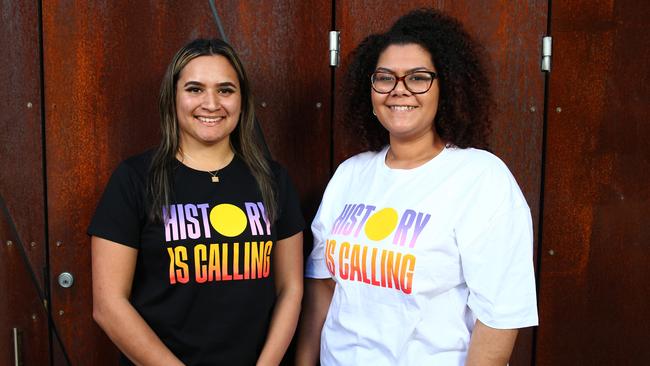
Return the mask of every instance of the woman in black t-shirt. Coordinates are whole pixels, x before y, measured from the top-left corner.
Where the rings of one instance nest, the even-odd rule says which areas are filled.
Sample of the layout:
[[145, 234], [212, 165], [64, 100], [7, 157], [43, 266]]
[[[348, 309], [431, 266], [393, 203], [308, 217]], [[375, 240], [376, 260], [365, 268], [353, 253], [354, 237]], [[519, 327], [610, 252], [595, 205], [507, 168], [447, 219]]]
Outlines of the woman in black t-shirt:
[[167, 70], [162, 83], [160, 98], [162, 140], [157, 148], [126, 160], [116, 169], [109, 182], [88, 230], [92, 236], [93, 316], [123, 354], [120, 364], [161, 365], [278, 365], [295, 331], [302, 295], [302, 230], [304, 226], [296, 193], [285, 170], [264, 156], [262, 139], [255, 128], [254, 105], [248, 81], [241, 62], [231, 47], [221, 40], [199, 40], [190, 43], [177, 52]]

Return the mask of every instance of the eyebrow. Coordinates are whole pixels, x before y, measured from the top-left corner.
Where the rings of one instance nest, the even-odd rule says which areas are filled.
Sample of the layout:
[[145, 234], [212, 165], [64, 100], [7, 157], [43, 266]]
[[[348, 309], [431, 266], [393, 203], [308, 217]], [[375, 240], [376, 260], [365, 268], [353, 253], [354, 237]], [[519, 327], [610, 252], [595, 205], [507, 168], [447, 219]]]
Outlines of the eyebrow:
[[[185, 87], [192, 86], [204, 86], [204, 84], [198, 81], [194, 81], [190, 80], [191, 81], [187, 81], [183, 86]], [[216, 85], [219, 87], [229, 86], [230, 87], [237, 88], [237, 84], [236, 86], [233, 82], [226, 81], [226, 82], [217, 83]]]
[[[417, 67], [408, 70], [407, 69], [405, 73], [409, 73], [419, 71], [432, 71], [425, 67]], [[395, 71], [388, 68], [383, 67], [379, 67], [374, 71], [378, 71], [382, 72], [386, 71], [387, 72], [395, 73]]]

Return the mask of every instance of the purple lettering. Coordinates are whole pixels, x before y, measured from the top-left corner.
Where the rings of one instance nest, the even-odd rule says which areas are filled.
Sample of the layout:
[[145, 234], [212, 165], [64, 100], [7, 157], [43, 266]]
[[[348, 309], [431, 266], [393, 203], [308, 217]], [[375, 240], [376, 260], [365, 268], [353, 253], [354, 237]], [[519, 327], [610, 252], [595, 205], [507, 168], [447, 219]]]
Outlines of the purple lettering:
[[177, 211], [178, 219], [179, 236], [181, 240], [185, 239], [187, 238], [186, 231], [186, 226], [184, 214], [183, 205], [181, 204], [177, 204], [176, 211]]
[[412, 225], [416, 216], [416, 212], [412, 210], [407, 209], [402, 216], [395, 235], [393, 240], [393, 244], [403, 246], [405, 243], [408, 230]]
[[346, 204], [343, 209], [343, 210], [339, 216], [334, 222], [331, 231], [332, 234], [338, 234], [341, 226], [345, 221], [353, 205], [349, 204]]
[[423, 213], [418, 213], [414, 229], [414, 233], [410, 243], [408, 247], [413, 248], [415, 245], [416, 241], [423, 229], [425, 227], [429, 220], [431, 216], [430, 214], [426, 214], [423, 219]]
[[263, 232], [263, 228], [260, 221], [260, 212], [259, 212], [256, 204], [252, 202], [245, 202], [245, 206], [251, 230], [252, 235], [258, 236]]
[[357, 227], [357, 229], [354, 234], [354, 237], [357, 237], [361, 230], [364, 226], [372, 211], [374, 211], [376, 207], [371, 205], [366, 205], [365, 208], [365, 214]]
[[167, 242], [170, 242], [172, 240], [178, 240], [178, 224], [176, 212], [175, 205], [172, 205], [167, 207], [163, 207], [163, 215], [165, 222], [165, 237]]
[[196, 239], [200, 237], [200, 226], [198, 221], [195, 217], [199, 214], [196, 206], [192, 204], [186, 204], [184, 207], [185, 217], [188, 222], [187, 229], [187, 233], [188, 237], [192, 239]]
[[262, 202], [257, 202], [258, 207], [264, 220], [266, 224], [266, 233], [267, 235], [271, 235], [271, 224], [265, 211], [265, 210], [264, 206]]
[[211, 231], [209, 222], [209, 218], [207, 210], [210, 206], [206, 203], [202, 204], [197, 205], [197, 208], [201, 210], [201, 219], [203, 223], [204, 229], [204, 234], [206, 238], [211, 238]]
[[349, 235], [354, 227], [356, 222], [356, 216], [360, 214], [363, 210], [364, 209], [364, 205], [362, 204], [358, 204], [354, 206], [353, 205], [354, 209], [350, 210], [350, 214], [348, 217], [347, 223], [342, 227], [342, 233], [345, 235]]

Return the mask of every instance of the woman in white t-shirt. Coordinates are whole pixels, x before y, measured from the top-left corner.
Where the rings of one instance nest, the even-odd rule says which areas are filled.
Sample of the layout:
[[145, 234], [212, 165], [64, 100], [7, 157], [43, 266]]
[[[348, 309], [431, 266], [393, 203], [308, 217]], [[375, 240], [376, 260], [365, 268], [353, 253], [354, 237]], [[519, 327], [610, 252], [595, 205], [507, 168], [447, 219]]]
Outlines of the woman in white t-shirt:
[[501, 160], [485, 150], [489, 131], [491, 97], [486, 73], [480, 62], [483, 49], [467, 35], [459, 22], [435, 10], [422, 9], [401, 17], [388, 32], [367, 37], [354, 52], [347, 77], [347, 122], [370, 150], [342, 162], [329, 183], [312, 226], [315, 246], [307, 262], [305, 299], [297, 351], [297, 364], [304, 365], [352, 365], [506, 365], [519, 328], [538, 325], [532, 250], [532, 227], [530, 210], [515, 180]]

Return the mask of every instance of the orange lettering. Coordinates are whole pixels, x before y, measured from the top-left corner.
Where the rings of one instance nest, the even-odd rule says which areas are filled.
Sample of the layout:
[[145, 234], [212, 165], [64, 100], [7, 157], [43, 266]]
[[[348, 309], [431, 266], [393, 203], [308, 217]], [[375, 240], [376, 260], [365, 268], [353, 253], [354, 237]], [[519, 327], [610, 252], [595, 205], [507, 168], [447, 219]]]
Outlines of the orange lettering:
[[233, 243], [233, 277], [235, 280], [239, 280], [243, 279], [243, 275], [239, 273], [239, 243]]
[[265, 278], [268, 277], [271, 269], [270, 260], [272, 248], [273, 243], [271, 241], [267, 241], [265, 244], [264, 257], [264, 266], [263, 275]]
[[225, 242], [222, 246], [223, 247], [222, 258], [222, 279], [225, 280], [232, 280], [232, 275], [228, 273], [228, 246]]
[[349, 254], [350, 244], [347, 242], [343, 242], [340, 249], [339, 256], [339, 263], [340, 277], [343, 279], [348, 279], [349, 273], [349, 266], [348, 264], [343, 262], [344, 257], [345, 255], [345, 259], [347, 259]]
[[208, 278], [207, 271], [207, 266], [204, 264], [200, 264], [206, 260], [206, 256], [207, 248], [204, 244], [199, 244], [194, 247], [195, 276], [195, 281], [198, 283], [202, 283], [206, 282]]
[[405, 294], [410, 294], [412, 291], [412, 280], [415, 263], [416, 258], [412, 254], [408, 254], [403, 257], [401, 268], [400, 279], [402, 290]]

